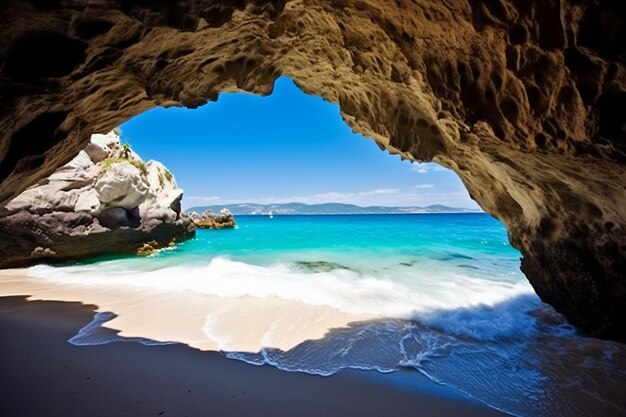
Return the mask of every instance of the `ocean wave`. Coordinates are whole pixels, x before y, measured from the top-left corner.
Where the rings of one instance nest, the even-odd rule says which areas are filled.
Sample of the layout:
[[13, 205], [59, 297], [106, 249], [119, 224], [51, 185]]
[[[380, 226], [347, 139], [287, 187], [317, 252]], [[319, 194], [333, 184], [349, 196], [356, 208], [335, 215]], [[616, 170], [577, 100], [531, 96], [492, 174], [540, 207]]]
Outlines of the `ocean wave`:
[[[452, 332], [490, 340], [496, 337], [517, 334], [527, 328], [527, 323], [516, 321], [522, 313], [535, 307], [539, 301], [529, 284], [522, 282], [512, 283], [483, 280], [456, 272], [443, 277], [427, 269], [410, 269], [400, 267], [382, 277], [365, 274], [345, 268], [329, 268], [325, 262], [321, 268], [305, 269], [302, 261], [287, 264], [279, 263], [267, 266], [254, 265], [217, 256], [207, 262], [199, 262], [153, 269], [146, 268], [146, 264], [125, 260], [108, 261], [95, 264], [58, 267], [39, 265], [28, 269], [28, 275], [59, 283], [140, 288], [161, 291], [190, 291], [200, 294], [222, 297], [239, 297], [274, 298], [333, 308], [345, 313], [386, 318], [399, 318], [419, 320], [426, 324], [443, 327]], [[525, 294], [524, 302], [515, 306], [515, 310], [500, 311], [496, 306], [503, 301], [514, 298]], [[479, 316], [464, 314], [464, 308], [482, 312]], [[399, 280], [398, 274], [405, 274]]]
[[521, 294], [504, 302], [491, 305], [482, 304], [468, 308], [443, 309], [434, 311], [425, 312], [414, 318], [424, 324], [437, 328], [454, 335], [463, 336], [485, 341], [492, 341], [503, 338], [526, 339], [536, 330], [537, 321], [533, 313], [545, 307], [535, 294]]

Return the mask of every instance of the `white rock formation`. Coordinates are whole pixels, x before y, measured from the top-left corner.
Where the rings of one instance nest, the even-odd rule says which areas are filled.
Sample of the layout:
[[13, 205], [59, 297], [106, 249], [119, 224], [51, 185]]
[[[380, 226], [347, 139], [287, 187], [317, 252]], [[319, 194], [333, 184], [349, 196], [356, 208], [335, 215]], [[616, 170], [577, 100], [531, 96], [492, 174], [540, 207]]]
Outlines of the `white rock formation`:
[[[70, 258], [110, 252], [132, 252], [148, 242], [157, 247], [192, 236], [195, 229], [192, 220], [181, 214], [181, 202], [183, 191], [178, 188], [171, 172], [158, 161], [144, 163], [134, 151], [125, 153], [117, 133], [111, 132], [105, 135], [93, 134], [89, 145], [72, 160], [35, 186], [30, 187], [0, 210], [0, 239], [0, 260], [0, 265], [28, 263], [32, 258]], [[20, 236], [18, 244], [1, 243], [17, 241], [10, 236]]]
[[141, 172], [141, 170], [129, 162], [121, 162], [113, 164], [104, 170], [97, 180], [94, 186], [98, 198], [102, 205], [106, 207], [120, 207], [129, 210], [135, 209], [149, 197], [149, 186], [147, 176]]

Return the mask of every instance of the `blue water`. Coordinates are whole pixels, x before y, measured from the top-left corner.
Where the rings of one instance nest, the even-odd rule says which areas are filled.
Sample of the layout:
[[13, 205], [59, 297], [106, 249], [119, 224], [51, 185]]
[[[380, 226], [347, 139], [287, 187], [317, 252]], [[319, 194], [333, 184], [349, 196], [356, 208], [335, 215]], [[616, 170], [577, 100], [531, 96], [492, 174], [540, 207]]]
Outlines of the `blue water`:
[[[463, 392], [495, 408], [520, 416], [626, 416], [626, 346], [581, 336], [558, 313], [540, 301], [519, 269], [520, 253], [509, 245], [504, 226], [486, 214], [426, 214], [416, 215], [278, 216], [238, 216], [236, 230], [199, 230], [196, 238], [150, 258], [135, 257], [99, 258], [64, 267], [31, 267], [32, 274], [64, 282], [106, 282], [110, 284], [187, 291], [225, 297], [251, 296], [260, 298], [273, 297], [333, 308], [343, 312], [380, 317], [329, 332], [323, 339], [305, 341], [287, 352], [268, 347], [259, 352], [224, 352], [228, 357], [257, 365], [270, 365], [288, 371], [329, 376], [347, 367], [392, 372], [405, 368], [415, 369], [435, 381]], [[76, 345], [108, 342], [98, 339], [97, 327], [107, 317], [100, 317], [70, 341]]]
[[425, 263], [430, 267], [458, 268], [466, 274], [511, 282], [523, 281], [524, 277], [519, 270], [520, 253], [509, 245], [505, 230], [500, 223], [486, 214], [418, 214], [413, 215], [343, 215], [321, 216], [276, 216], [272, 219], [266, 216], [237, 216], [238, 229], [217, 231], [199, 230], [196, 238], [179, 245], [175, 251], [162, 253], [158, 261], [167, 264], [174, 258], [184, 256], [187, 262], [205, 261], [209, 257], [225, 256], [232, 260], [265, 266], [281, 263], [306, 262], [331, 262], [365, 273], [377, 273], [418, 266]]

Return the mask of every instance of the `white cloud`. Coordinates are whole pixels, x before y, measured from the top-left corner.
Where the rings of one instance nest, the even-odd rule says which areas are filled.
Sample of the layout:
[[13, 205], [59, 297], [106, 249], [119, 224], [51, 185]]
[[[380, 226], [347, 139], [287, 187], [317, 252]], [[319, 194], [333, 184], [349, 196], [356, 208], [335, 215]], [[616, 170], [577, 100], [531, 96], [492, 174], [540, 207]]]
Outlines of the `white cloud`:
[[401, 206], [407, 205], [426, 206], [436, 204], [441, 204], [458, 208], [473, 208], [478, 209], [480, 208], [475, 201], [471, 200], [467, 191], [445, 192], [435, 192], [409, 192], [398, 195], [397, 198], [396, 205]]
[[433, 188], [434, 186], [434, 184], [419, 184], [415, 186], [412, 188], [419, 189], [424, 189]]
[[423, 164], [415, 163], [414, 166], [411, 166], [410, 170], [416, 172], [420, 174], [424, 174], [428, 173], [428, 166], [425, 165], [427, 164]]
[[200, 202], [211, 202], [215, 201], [220, 200], [220, 198], [215, 196], [184, 196], [185, 199]]
[[436, 172], [440, 172], [449, 171], [449, 169], [442, 166], [436, 163], [416, 163], [411, 164], [410, 170], [418, 173], [419, 174], [425, 174], [433, 171]]
[[358, 192], [352, 192], [348, 193], [340, 192], [333, 192], [321, 193], [310, 195], [298, 195], [282, 197], [269, 197], [253, 200], [256, 202], [265, 204], [295, 202], [298, 202], [310, 204], [314, 204], [334, 202], [359, 205], [364, 204], [377, 204], [377, 200], [390, 198], [393, 200], [393, 196], [402, 192], [402, 189], [393, 188], [388, 189], [377, 189]]
[[400, 190], [396, 188], [394, 189], [379, 189], [368, 191], [356, 193], [358, 195], [364, 196], [373, 195], [378, 195], [395, 194], [399, 192], [400, 192]]

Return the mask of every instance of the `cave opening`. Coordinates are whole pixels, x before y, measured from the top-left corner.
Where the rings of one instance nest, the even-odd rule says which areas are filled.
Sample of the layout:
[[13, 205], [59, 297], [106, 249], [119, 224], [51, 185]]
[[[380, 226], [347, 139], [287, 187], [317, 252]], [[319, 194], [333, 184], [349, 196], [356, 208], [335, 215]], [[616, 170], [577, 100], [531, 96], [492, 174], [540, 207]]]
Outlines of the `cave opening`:
[[187, 209], [194, 206], [245, 203], [282, 204], [296, 202], [311, 204], [328, 203], [354, 204], [361, 206], [394, 206], [420, 208], [442, 205], [461, 210], [480, 210], [479, 206], [471, 199], [460, 179], [454, 172], [435, 163], [412, 163], [399, 156], [389, 157], [388, 152], [380, 150], [376, 143], [353, 131], [342, 119], [339, 106], [303, 93], [288, 77], [279, 77], [271, 95], [264, 97], [243, 93], [224, 93], [217, 100], [195, 109], [177, 107], [152, 109], [132, 118], [120, 126], [121, 139], [145, 159], [160, 160], [175, 176], [178, 184], [184, 191], [183, 204]]
[[[162, 267], [182, 267], [193, 281], [180, 280], [181, 287], [201, 292], [195, 279], [216, 280], [208, 293], [278, 300], [332, 308], [346, 314], [368, 317], [411, 317], [414, 311], [436, 311], [435, 316], [469, 308], [472, 318], [495, 315], [526, 304], [527, 309], [536, 307], [537, 297], [519, 269], [520, 253], [509, 244], [504, 225], [478, 208], [456, 173], [438, 164], [413, 162], [389, 153], [353, 130], [343, 120], [339, 106], [302, 92], [290, 78], [278, 77], [272, 93], [263, 97], [243, 92], [221, 94], [216, 101], [194, 109], [176, 107], [151, 109], [125, 122], [113, 133], [145, 160], [158, 160], [171, 174], [176, 186], [183, 189], [182, 207], [189, 213], [219, 212], [225, 208], [234, 214], [235, 230], [206, 230], [199, 226], [193, 239], [155, 252], [149, 260], [133, 257], [122, 260], [132, 265], [148, 263]], [[281, 347], [280, 335], [271, 340], [257, 341], [256, 349]], [[236, 351], [255, 349], [233, 343], [221, 346], [221, 350]], [[481, 304], [494, 307], [491, 311], [472, 310]], [[493, 331], [488, 329], [463, 330], [477, 333]], [[505, 325], [502, 332], [513, 331]], [[193, 273], [185, 269], [193, 264]]]
[[[107, 134], [93, 135], [90, 143], [75, 159], [41, 184], [69, 192], [84, 186], [89, 178], [67, 182], [71, 171], [96, 173], [95, 193], [98, 201], [78, 197], [82, 209], [90, 205], [98, 225], [124, 233], [157, 222], [171, 226], [190, 220], [197, 228], [194, 235], [179, 239], [161, 230], [162, 240], [143, 243], [136, 254], [85, 255], [84, 259], [55, 266], [39, 265], [28, 272], [41, 282], [26, 281], [32, 295], [100, 305], [100, 313], [68, 341], [75, 346], [91, 346], [122, 341], [152, 345], [180, 342], [202, 351], [220, 351], [228, 358], [256, 365], [270, 365], [285, 371], [328, 376], [349, 368], [390, 373], [407, 384], [412, 376], [396, 371], [414, 369], [499, 409], [519, 414], [544, 412], [541, 402], [518, 403], [519, 391], [540, 395], [544, 378], [569, 378], [566, 365], [581, 360], [576, 348], [604, 342], [581, 338], [562, 316], [540, 300], [520, 270], [520, 253], [510, 245], [504, 225], [478, 208], [456, 173], [435, 163], [413, 163], [381, 150], [375, 142], [353, 132], [343, 119], [339, 106], [301, 92], [292, 80], [280, 76], [271, 95], [262, 97], [245, 93], [224, 93], [215, 101], [194, 109], [174, 107], [149, 109]], [[201, 216], [207, 208], [217, 214], [225, 207], [234, 213], [235, 227], [212, 230]], [[560, 392], [558, 401], [570, 401], [579, 392]], [[72, 228], [85, 227], [85, 219], [71, 217]], [[33, 255], [44, 258], [52, 251], [44, 247]], [[117, 233], [112, 239], [115, 245], [129, 236]], [[559, 354], [559, 360], [549, 364], [543, 358]], [[619, 360], [602, 365], [614, 370]], [[496, 389], [490, 382], [496, 378], [501, 382]], [[99, 241], [101, 251], [111, 242]], [[141, 200], [141, 194], [152, 194], [148, 200]], [[54, 288], [41, 284], [53, 280]]]
[[[281, 259], [313, 272], [328, 272], [335, 269], [376, 271], [389, 268], [383, 259], [386, 253], [402, 268], [414, 268], [419, 262], [410, 256], [426, 249], [424, 260], [445, 279], [449, 260], [465, 274], [478, 276], [482, 273], [513, 277], [511, 282], [527, 282], [519, 270], [519, 253], [509, 244], [504, 227], [498, 221], [482, 211], [472, 199], [458, 176], [452, 171], [436, 163], [411, 162], [397, 155], [392, 155], [349, 127], [342, 118], [339, 106], [302, 92], [290, 78], [279, 77], [270, 95], [263, 97], [247, 93], [224, 93], [216, 101], [194, 109], [176, 107], [151, 109], [129, 120], [116, 129], [121, 139], [146, 160], [158, 160], [174, 176], [176, 185], [184, 190], [181, 206], [189, 213], [219, 212], [224, 208], [233, 213], [238, 224], [264, 228], [275, 223], [308, 228], [297, 221], [308, 216], [336, 215], [337, 223], [327, 220], [319, 228], [336, 242], [324, 242], [321, 234], [307, 229], [303, 237], [287, 228], [271, 231], [269, 240], [246, 236], [241, 238], [243, 226], [235, 233], [216, 233], [199, 229], [193, 243], [184, 244], [208, 256], [227, 256], [236, 260], [269, 263], [265, 253], [277, 249]], [[410, 230], [396, 238], [383, 232], [378, 239], [367, 228], [381, 226], [367, 222], [369, 214], [391, 228], [410, 223]], [[380, 258], [375, 267], [353, 257], [346, 266], [341, 247], [354, 248], [361, 245], [367, 248], [367, 254], [356, 251], [363, 258]], [[459, 227], [460, 240], [448, 239], [446, 235], [453, 227]], [[247, 248], [239, 242], [249, 238], [260, 242]], [[360, 232], [367, 235], [361, 243], [355, 238]], [[480, 232], [483, 228], [492, 239], [484, 239]], [[401, 255], [392, 248], [406, 245]], [[418, 243], [407, 243], [413, 232]], [[503, 269], [485, 267], [490, 262], [497, 265]], [[499, 260], [490, 259], [493, 254], [504, 257]], [[340, 224], [356, 224], [353, 229]], [[324, 248], [323, 257], [315, 252]], [[219, 249], [210, 248], [217, 241]]]

